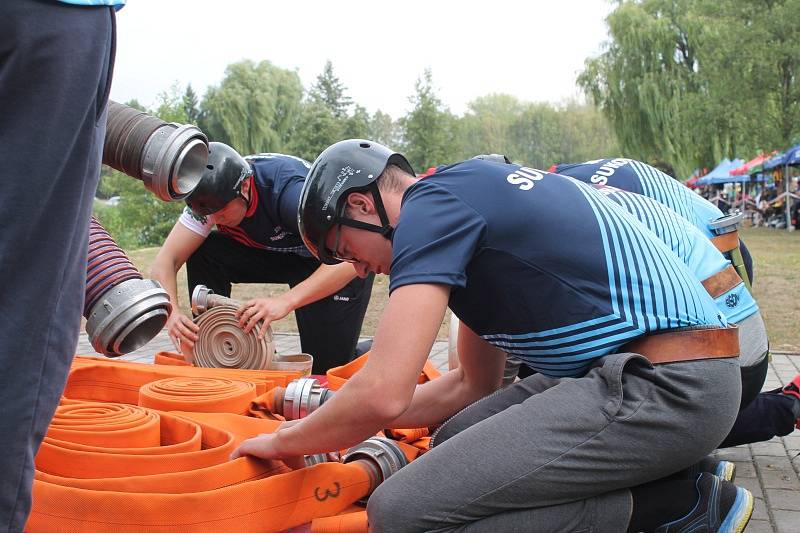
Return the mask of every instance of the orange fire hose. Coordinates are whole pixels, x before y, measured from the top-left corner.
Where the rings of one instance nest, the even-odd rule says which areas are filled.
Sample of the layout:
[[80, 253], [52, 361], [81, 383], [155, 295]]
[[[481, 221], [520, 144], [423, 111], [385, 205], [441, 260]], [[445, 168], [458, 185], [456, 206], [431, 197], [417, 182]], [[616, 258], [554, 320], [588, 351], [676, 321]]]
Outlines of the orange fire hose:
[[36, 460], [37, 470], [34, 486], [34, 506], [25, 531], [34, 532], [108, 531], [112, 532], [209, 531], [279, 531], [343, 511], [374, 488], [374, 473], [360, 461], [346, 464], [325, 463], [289, 473], [281, 463], [245, 458], [229, 461], [229, 453], [244, 439], [275, 430], [280, 423], [225, 413], [167, 413], [130, 405], [74, 401], [59, 407]]
[[139, 388], [139, 405], [145, 407], [167, 411], [222, 412], [241, 414], [247, 414], [250, 403], [256, 396], [256, 388], [254, 383], [250, 382], [222, 378], [202, 377], [192, 377], [184, 378], [176, 377], [150, 382]]
[[[338, 390], [358, 371], [365, 365], [369, 355], [369, 351], [354, 360], [342, 366], [332, 368], [327, 371], [328, 388], [332, 390]], [[440, 376], [439, 372], [430, 361], [426, 361], [422, 371], [418, 380], [419, 385]]]
[[368, 530], [368, 524], [366, 511], [358, 511], [329, 517], [314, 519], [311, 525], [311, 533], [366, 533]]

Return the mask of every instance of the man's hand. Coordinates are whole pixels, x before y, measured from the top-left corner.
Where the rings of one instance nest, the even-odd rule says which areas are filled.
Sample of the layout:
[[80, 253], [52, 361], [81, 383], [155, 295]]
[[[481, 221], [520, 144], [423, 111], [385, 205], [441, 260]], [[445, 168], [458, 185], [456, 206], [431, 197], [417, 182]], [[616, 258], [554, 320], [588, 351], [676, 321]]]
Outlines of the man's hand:
[[267, 434], [261, 434], [255, 437], [243, 441], [237, 449], [231, 454], [230, 459], [233, 460], [247, 455], [270, 460], [280, 460], [293, 470], [297, 470], [306, 466], [305, 460], [303, 456], [289, 457], [281, 457], [277, 452], [275, 445], [277, 436], [274, 432]]
[[239, 326], [243, 329], [245, 333], [249, 333], [261, 319], [263, 323], [258, 332], [258, 338], [263, 339], [269, 326], [272, 321], [279, 320], [283, 318], [295, 309], [283, 299], [279, 298], [260, 298], [251, 300], [245, 303], [237, 310], [235, 315], [239, 322]]
[[168, 319], [166, 325], [170, 338], [175, 346], [178, 353], [182, 353], [181, 346], [181, 342], [186, 343], [189, 347], [193, 347], [198, 338], [199, 327], [188, 317], [184, 315], [177, 310], [174, 310]]

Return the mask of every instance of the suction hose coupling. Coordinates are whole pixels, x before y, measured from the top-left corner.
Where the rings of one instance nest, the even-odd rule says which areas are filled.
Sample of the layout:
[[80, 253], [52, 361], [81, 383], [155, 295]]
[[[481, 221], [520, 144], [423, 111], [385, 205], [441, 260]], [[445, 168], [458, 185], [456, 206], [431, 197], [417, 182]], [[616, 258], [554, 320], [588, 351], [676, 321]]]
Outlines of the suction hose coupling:
[[110, 357], [116, 357], [138, 349], [155, 337], [165, 324], [172, 308], [167, 292], [154, 280], [144, 279], [125, 254], [98, 221], [93, 217], [90, 222], [84, 316], [87, 320], [85, 328], [94, 349], [98, 352]]
[[195, 126], [166, 122], [133, 108], [113, 101], [109, 101], [106, 133], [103, 154], [103, 163], [128, 175], [143, 181], [146, 187], [164, 202], [183, 199], [191, 193], [199, 182], [208, 160], [208, 140], [204, 133]]

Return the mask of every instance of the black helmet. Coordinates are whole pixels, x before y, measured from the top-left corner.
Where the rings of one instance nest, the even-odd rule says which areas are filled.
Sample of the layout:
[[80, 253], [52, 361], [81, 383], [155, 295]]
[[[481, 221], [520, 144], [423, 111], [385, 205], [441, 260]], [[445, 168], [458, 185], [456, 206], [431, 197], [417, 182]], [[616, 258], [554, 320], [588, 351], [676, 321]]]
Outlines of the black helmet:
[[478, 159], [497, 163], [512, 164], [512, 162], [506, 155], [500, 154], [481, 154], [473, 157], [472, 159]]
[[[307, 248], [323, 263], [334, 264], [340, 263], [325, 246], [325, 239], [332, 226], [339, 224], [377, 232], [390, 239], [393, 229], [389, 223], [378, 189], [376, 181], [388, 165], [395, 165], [414, 177], [415, 173], [405, 157], [378, 143], [360, 139], [350, 139], [333, 144], [321, 153], [312, 165], [302, 191], [298, 215], [300, 234]], [[345, 200], [350, 193], [371, 190], [382, 226], [372, 225], [344, 217], [346, 204]]]
[[186, 199], [187, 204], [198, 216], [207, 216], [223, 208], [233, 199], [242, 197], [241, 190], [244, 180], [253, 175], [253, 170], [244, 158], [235, 150], [226, 144], [218, 142], [210, 142], [208, 162], [197, 186]]

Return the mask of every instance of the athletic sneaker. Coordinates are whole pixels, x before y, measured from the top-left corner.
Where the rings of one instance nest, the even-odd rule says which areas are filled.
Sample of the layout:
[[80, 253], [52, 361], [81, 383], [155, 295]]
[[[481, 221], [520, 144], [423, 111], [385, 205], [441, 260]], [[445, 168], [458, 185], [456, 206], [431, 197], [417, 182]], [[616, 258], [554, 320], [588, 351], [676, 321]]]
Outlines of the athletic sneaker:
[[795, 405], [795, 414], [797, 414], [796, 423], [796, 427], [800, 430], [800, 374], [797, 374], [792, 381], [781, 389], [781, 394], [783, 394], [792, 397], [796, 400]]
[[695, 480], [700, 473], [709, 473], [715, 475], [724, 481], [733, 482], [735, 478], [736, 467], [734, 462], [717, 459], [711, 456], [707, 456], [684, 472], [686, 473], [685, 479]]
[[725, 481], [710, 473], [703, 473], [698, 476], [695, 486], [699, 495], [697, 503], [692, 511], [682, 518], [658, 527], [654, 533], [741, 533], [747, 525], [752, 514], [754, 502], [752, 494], [747, 490]]

